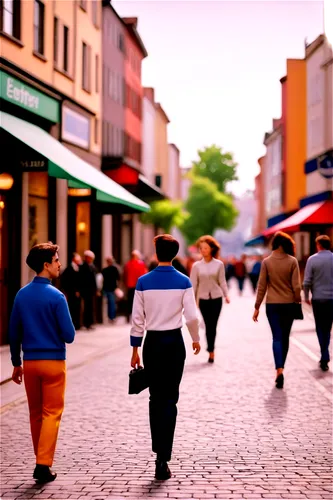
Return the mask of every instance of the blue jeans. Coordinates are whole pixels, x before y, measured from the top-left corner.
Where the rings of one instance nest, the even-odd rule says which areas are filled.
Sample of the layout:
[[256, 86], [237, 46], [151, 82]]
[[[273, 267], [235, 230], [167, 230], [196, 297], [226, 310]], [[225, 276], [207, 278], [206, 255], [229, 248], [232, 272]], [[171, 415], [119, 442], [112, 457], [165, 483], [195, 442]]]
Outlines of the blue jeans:
[[107, 298], [108, 308], [108, 317], [110, 320], [114, 320], [116, 317], [116, 307], [115, 296], [114, 292], [106, 292], [107, 291], [104, 292]]
[[280, 368], [284, 368], [289, 348], [289, 339], [292, 326], [294, 319], [293, 304], [266, 304], [266, 313], [271, 328], [273, 339], [273, 351], [276, 369]]
[[333, 321], [333, 300], [312, 300], [312, 304], [315, 321], [318, 340], [320, 345], [321, 353], [321, 362], [329, 362], [330, 360], [329, 350], [330, 338]]

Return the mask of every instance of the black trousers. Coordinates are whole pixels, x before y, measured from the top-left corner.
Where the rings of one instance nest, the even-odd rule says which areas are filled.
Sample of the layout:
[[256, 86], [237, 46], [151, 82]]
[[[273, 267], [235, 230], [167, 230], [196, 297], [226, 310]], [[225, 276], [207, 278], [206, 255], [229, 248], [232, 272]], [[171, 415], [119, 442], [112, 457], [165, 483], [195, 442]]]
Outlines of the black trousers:
[[199, 299], [199, 307], [205, 324], [207, 344], [207, 352], [214, 352], [217, 326], [218, 320], [221, 312], [222, 306], [222, 298], [218, 298], [214, 299]]
[[159, 459], [167, 461], [171, 459], [175, 428], [177, 416], [177, 404], [179, 397], [179, 386], [182, 378], [186, 354], [185, 347], [181, 331], [181, 329], [176, 330], [162, 331], [148, 331], [145, 340], [143, 348], [143, 359], [145, 371], [148, 378], [150, 395], [149, 408], [150, 424], [152, 443], [152, 451], [157, 454]]
[[320, 345], [321, 353], [321, 361], [326, 362], [330, 362], [329, 348], [332, 325], [333, 325], [333, 300], [312, 300], [312, 304], [315, 321], [318, 340]]
[[254, 292], [256, 292], [256, 290], [259, 278], [259, 274], [255, 274], [251, 273], [249, 274], [249, 278], [251, 282], [253, 289]]
[[95, 293], [91, 294], [87, 293], [82, 295], [84, 309], [83, 312], [83, 323], [86, 328], [90, 328], [94, 323], [94, 305]]
[[75, 329], [80, 329], [81, 323], [81, 318], [80, 320], [81, 312], [81, 298], [76, 296], [75, 293], [71, 294], [69, 294], [67, 298], [68, 302], [68, 305], [71, 316]]

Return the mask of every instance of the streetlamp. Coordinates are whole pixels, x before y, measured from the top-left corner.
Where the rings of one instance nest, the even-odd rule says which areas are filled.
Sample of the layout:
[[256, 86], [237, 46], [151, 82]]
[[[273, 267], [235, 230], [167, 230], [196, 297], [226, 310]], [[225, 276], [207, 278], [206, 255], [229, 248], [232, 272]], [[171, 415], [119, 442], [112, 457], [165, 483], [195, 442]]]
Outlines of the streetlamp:
[[14, 181], [13, 177], [10, 174], [6, 173], [1, 173], [0, 176], [0, 190], [6, 190], [6, 191], [11, 189], [13, 185]]

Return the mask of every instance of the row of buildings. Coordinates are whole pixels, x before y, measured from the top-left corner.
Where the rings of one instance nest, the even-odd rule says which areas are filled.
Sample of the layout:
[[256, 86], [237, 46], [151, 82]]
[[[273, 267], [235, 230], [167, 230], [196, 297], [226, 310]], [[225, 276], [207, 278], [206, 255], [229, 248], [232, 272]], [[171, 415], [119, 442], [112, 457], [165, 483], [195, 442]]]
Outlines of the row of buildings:
[[61, 262], [65, 267], [73, 251], [82, 252], [89, 248], [95, 252], [97, 266], [101, 266], [105, 257], [112, 253], [120, 264], [127, 260], [133, 247], [148, 255], [152, 253], [153, 228], [141, 226], [138, 214], [149, 210], [150, 202], [166, 197], [178, 199], [180, 182], [179, 151], [175, 145], [168, 143], [167, 130], [169, 119], [161, 105], [155, 101], [154, 88], [143, 88], [141, 76], [142, 61], [147, 57], [147, 50], [139, 34], [137, 18], [121, 18], [110, 1], [90, 0], [7, 0], [0, 3], [1, 56], [0, 61], [0, 131], [2, 159], [0, 169], [0, 341], [5, 343], [9, 315], [14, 295], [31, 278], [24, 259], [33, 243], [52, 240], [61, 246]]
[[275, 231], [282, 230], [294, 236], [297, 246], [297, 256], [300, 261], [304, 260], [315, 251], [314, 242], [316, 235], [325, 233], [333, 237], [333, 54], [332, 47], [325, 35], [321, 35], [310, 44], [305, 43], [305, 54], [303, 59], [287, 59], [287, 74], [280, 80], [281, 84], [282, 104], [281, 117], [273, 120], [271, 131], [265, 134], [264, 139], [266, 154], [259, 159], [260, 172], [255, 180], [256, 218], [253, 230], [253, 238], [247, 242], [247, 246], [267, 244]]

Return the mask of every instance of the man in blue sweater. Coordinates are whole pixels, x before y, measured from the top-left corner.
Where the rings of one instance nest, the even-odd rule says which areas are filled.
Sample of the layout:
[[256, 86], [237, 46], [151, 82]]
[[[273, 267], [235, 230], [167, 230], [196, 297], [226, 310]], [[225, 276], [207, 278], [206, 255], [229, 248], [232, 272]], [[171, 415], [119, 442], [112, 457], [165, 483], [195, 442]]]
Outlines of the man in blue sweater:
[[[36, 465], [33, 476], [36, 481], [42, 483], [53, 481], [56, 477], [56, 473], [51, 471], [61, 417], [63, 412], [66, 375], [66, 350], [65, 343], [72, 343], [75, 336], [75, 331], [64, 295], [51, 284], [51, 280], [59, 277], [61, 265], [59, 261], [58, 251], [59, 247], [50, 243], [44, 243], [33, 246], [26, 260], [27, 265], [38, 274], [33, 281], [18, 292], [15, 299], [10, 320], [9, 332], [11, 357], [14, 368], [12, 378], [15, 383], [22, 384], [23, 373], [29, 408], [32, 439], [36, 458]], [[22, 370], [21, 348], [23, 352], [23, 368]]]
[[[329, 352], [330, 337], [333, 321], [333, 255], [330, 250], [331, 246], [330, 238], [326, 235], [321, 235], [316, 238], [317, 253], [309, 258], [306, 265], [304, 279], [304, 289], [305, 299], [308, 304], [312, 304], [316, 327], [316, 330], [321, 351], [320, 367], [324, 371], [328, 371], [329, 367], [328, 364], [330, 359]], [[312, 294], [312, 300], [311, 302], [309, 294], [310, 290]]]

